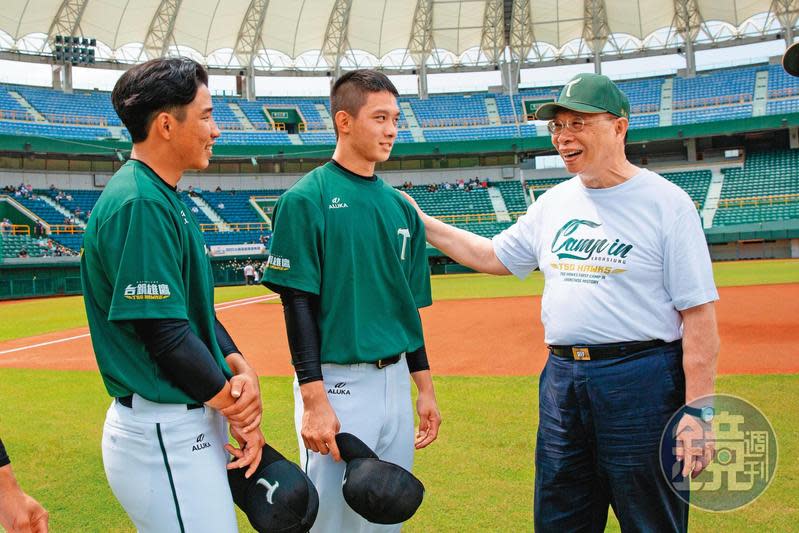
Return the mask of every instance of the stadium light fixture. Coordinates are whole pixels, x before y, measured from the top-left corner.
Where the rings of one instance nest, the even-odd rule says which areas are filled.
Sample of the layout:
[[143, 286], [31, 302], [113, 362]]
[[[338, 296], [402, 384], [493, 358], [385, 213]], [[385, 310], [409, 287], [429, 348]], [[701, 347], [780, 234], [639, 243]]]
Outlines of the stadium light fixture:
[[52, 56], [54, 63], [63, 65], [70, 64], [75, 66], [95, 63], [96, 47], [96, 39], [87, 37], [55, 35]]

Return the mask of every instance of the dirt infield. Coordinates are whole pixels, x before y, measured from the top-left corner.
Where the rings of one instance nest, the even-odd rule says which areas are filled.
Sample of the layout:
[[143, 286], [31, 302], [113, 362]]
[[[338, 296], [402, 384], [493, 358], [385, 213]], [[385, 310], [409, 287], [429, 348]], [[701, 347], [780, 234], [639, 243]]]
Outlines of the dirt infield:
[[[431, 365], [437, 375], [532, 375], [541, 371], [546, 358], [540, 315], [540, 297], [505, 298], [441, 301], [422, 311]], [[719, 363], [719, 373], [799, 373], [799, 356], [796, 352], [799, 327], [799, 284], [721, 288], [717, 308], [722, 345]], [[217, 314], [260, 375], [288, 375], [292, 374], [281, 306], [250, 299], [254, 301], [218, 306]], [[0, 367], [42, 368], [72, 370], [96, 369], [87, 327], [0, 343]]]

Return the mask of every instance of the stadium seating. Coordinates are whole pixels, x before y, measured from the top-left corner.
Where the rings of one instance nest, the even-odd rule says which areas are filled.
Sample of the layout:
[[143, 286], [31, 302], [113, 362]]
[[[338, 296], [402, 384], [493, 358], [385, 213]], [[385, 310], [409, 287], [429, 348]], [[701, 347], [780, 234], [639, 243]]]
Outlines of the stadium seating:
[[698, 203], [699, 209], [703, 205], [712, 176], [711, 170], [701, 170], [699, 171], [691, 171], [663, 173], [662, 176], [671, 181], [686, 191], [694, 202]]
[[6, 135], [47, 137], [77, 139], [82, 140], [93, 140], [104, 139], [112, 137], [112, 133], [107, 128], [91, 127], [87, 127], [65, 124], [64, 125], [32, 122], [0, 120], [0, 134]]
[[180, 192], [180, 197], [199, 224], [212, 224], [214, 223], [191, 199], [187, 192], [183, 191], [184, 192]]
[[[224, 221], [231, 223], [254, 223], [263, 222], [263, 220], [250, 203], [250, 197], [254, 194], [264, 195], [262, 191], [211, 192], [204, 191], [202, 194], [203, 199], [217, 212]], [[224, 205], [224, 208], [218, 208], [220, 204]]]
[[486, 222], [484, 223], [474, 223], [456, 224], [456, 226], [481, 236], [490, 238], [498, 234], [512, 224], [512, 222]]
[[49, 190], [39, 194], [47, 194], [57, 203], [73, 213], [77, 213], [76, 209], [80, 208], [80, 213], [79, 218], [85, 221], [88, 220], [88, 214], [93, 208], [100, 195], [101, 191], [85, 190], [77, 190], [67, 191], [68, 197], [73, 198], [70, 201], [67, 197], [56, 200], [58, 194], [58, 190]]
[[511, 181], [499, 182], [491, 182], [490, 186], [498, 188], [502, 195], [507, 208], [508, 212], [522, 212], [527, 210], [527, 204], [524, 192], [519, 181], [515, 180], [509, 180]]
[[49, 224], [63, 224], [64, 222], [65, 216], [39, 197], [33, 198], [26, 198], [22, 196], [15, 196], [14, 199]]
[[724, 181], [721, 194], [721, 202], [713, 222], [715, 226], [734, 224], [752, 223], [799, 218], [799, 177], [799, 150], [775, 150], [748, 154], [743, 168], [723, 169]]
[[51, 121], [56, 123], [64, 121], [65, 116], [78, 117], [92, 117], [97, 120], [91, 121], [86, 124], [104, 125], [121, 126], [121, 122], [112, 106], [109, 93], [102, 91], [88, 91], [76, 90], [72, 94], [68, 94], [48, 88], [17, 85], [9, 87], [22, 96], [38, 111]]
[[271, 237], [271, 232], [254, 230], [243, 230], [245, 231], [223, 232], [204, 232], [203, 234], [205, 241], [208, 246], [241, 244], [254, 243], [259, 243], [262, 235]]
[[[129, 136], [120, 123], [111, 105], [109, 92], [79, 91], [68, 95], [48, 88], [0, 84], [0, 134], [23, 135], [90, 140]], [[524, 99], [556, 99], [561, 87], [524, 88], [512, 96], [497, 93], [435, 94], [424, 100], [405, 95], [398, 100], [410, 104], [427, 142], [438, 142], [525, 137], [537, 135], [534, 125], [526, 123]], [[769, 75], [766, 114], [799, 113], [799, 81], [785, 74], [779, 65], [758, 65], [723, 69], [701, 73], [693, 78], [674, 77], [672, 124], [677, 125], [752, 117], [755, 80], [758, 72], [767, 71]], [[326, 128], [317, 106], [322, 106], [329, 111], [329, 103], [325, 97], [261, 97], [252, 102], [238, 97], [214, 96], [214, 117], [221, 125], [224, 132], [218, 143], [237, 145], [291, 145], [291, 140], [285, 131], [273, 131], [263, 108], [286, 107], [297, 109], [306, 122], [308, 132], [300, 132], [300, 138], [304, 144], [331, 144], [336, 141], [332, 130]], [[660, 124], [659, 109], [663, 84], [666, 76], [617, 82], [630, 99], [632, 129], [656, 127]], [[8, 93], [13, 89], [51, 122], [38, 122]], [[402, 111], [397, 142], [415, 142]], [[248, 129], [229, 106], [233, 103], [237, 104], [256, 130]], [[489, 117], [486, 99], [494, 99], [501, 124], [493, 124], [497, 116]]]
[[450, 190], [440, 189], [434, 192], [428, 192], [426, 186], [416, 186], [404, 190], [416, 200], [420, 207], [427, 213], [434, 216], [448, 215], [481, 214], [495, 213], [486, 189], [478, 189], [470, 191], [455, 189]]
[[53, 234], [49, 236], [55, 241], [67, 247], [76, 252], [79, 252], [82, 246], [83, 238], [83, 234]]
[[767, 70], [766, 66], [760, 67], [741, 67], [715, 71], [707, 73], [697, 73], [696, 77], [688, 78], [675, 77], [673, 92], [673, 100], [675, 109], [686, 107], [696, 107], [718, 103], [750, 102], [753, 97], [756, 74], [757, 70]]
[[723, 169], [725, 177], [721, 195], [722, 199], [788, 194], [799, 194], [799, 150], [775, 150], [772, 151], [748, 154], [743, 168]]
[[27, 235], [1, 235], [0, 240], [2, 243], [2, 258], [14, 258], [19, 257], [20, 250], [25, 250], [29, 257], [41, 257], [49, 254], [46, 245], [40, 244], [40, 242], [47, 242]]

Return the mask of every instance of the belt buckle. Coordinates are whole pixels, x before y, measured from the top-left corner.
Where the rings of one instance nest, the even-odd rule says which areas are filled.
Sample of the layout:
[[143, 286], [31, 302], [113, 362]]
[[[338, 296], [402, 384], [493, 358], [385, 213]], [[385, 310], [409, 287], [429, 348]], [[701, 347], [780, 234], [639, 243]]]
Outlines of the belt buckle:
[[591, 360], [589, 347], [584, 346], [573, 346], [572, 349], [573, 359], [583, 361]]
[[376, 364], [376, 365], [378, 369], [382, 369], [389, 365], [385, 364], [383, 359], [379, 359]]

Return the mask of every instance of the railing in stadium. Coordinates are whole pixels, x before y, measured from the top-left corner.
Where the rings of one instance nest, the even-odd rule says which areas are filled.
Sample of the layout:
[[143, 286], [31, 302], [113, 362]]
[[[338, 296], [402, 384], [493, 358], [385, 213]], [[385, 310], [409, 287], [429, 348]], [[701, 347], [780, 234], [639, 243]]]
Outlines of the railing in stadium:
[[76, 225], [64, 224], [51, 224], [50, 227], [50, 234], [80, 234], [84, 233], [84, 228], [80, 226]]
[[[251, 223], [226, 223], [226, 225], [232, 232], [245, 231], [271, 231], [271, 225], [266, 222], [255, 222]], [[77, 225], [55, 224], [50, 225], [50, 234], [84, 234], [85, 228]], [[14, 231], [19, 231], [19, 234], [30, 234], [30, 227], [26, 225], [14, 225], [12, 228], [12, 234], [18, 234]], [[212, 224], [200, 224], [201, 231], [206, 232], [220, 232], [219, 226]]]
[[799, 193], [792, 193], [790, 194], [768, 195], [764, 196], [744, 197], [719, 200], [719, 207], [736, 207], [753, 206], [766, 205], [785, 204], [795, 202], [799, 202]]
[[[496, 213], [481, 213], [477, 214], [466, 214], [444, 215], [438, 215], [433, 217], [447, 223], [452, 224], [479, 223], [497, 222], [497, 217]], [[520, 212], [509, 212], [510, 220], [515, 220], [526, 213], [524, 210]]]
[[[235, 232], [240, 231], [271, 231], [271, 225], [266, 222], [260, 222], [256, 223], [226, 223], [230, 230]], [[221, 231], [216, 224], [200, 224], [201, 231], [206, 232], [219, 232]]]
[[690, 99], [686, 100], [674, 101], [673, 109], [684, 109], [716, 106], [723, 105], [735, 105], [748, 103], [752, 101], [752, 94], [748, 93], [743, 93], [735, 95], [729, 95]]
[[[107, 126], [107, 119], [103, 117], [87, 115], [75, 115], [51, 113], [40, 113], [50, 123], [70, 125], [101, 126]], [[37, 122], [36, 116], [28, 111], [10, 110], [6, 110], [0, 109], [0, 120], [7, 120], [33, 122]]]
[[7, 235], [30, 235], [30, 226], [24, 225], [13, 224], [4, 228], [0, 228], [0, 233]]

